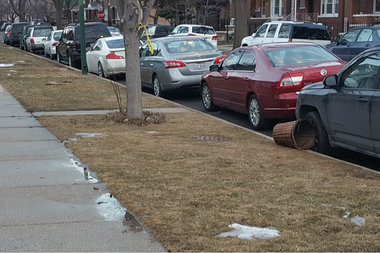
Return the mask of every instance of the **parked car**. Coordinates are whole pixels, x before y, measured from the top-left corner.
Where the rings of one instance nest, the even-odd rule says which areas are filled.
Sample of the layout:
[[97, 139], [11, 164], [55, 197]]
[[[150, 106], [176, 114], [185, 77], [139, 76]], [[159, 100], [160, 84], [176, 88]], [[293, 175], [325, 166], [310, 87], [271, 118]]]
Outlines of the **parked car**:
[[115, 37], [100, 38], [90, 50], [86, 53], [86, 57], [88, 69], [89, 72], [95, 73], [103, 77], [108, 77], [112, 75], [125, 74], [125, 50], [123, 36], [119, 36]]
[[320, 45], [325, 45], [329, 44], [331, 39], [328, 31], [324, 25], [316, 23], [303, 22], [281, 21], [273, 21], [265, 23], [253, 34], [244, 38], [241, 43], [241, 46], [249, 46], [262, 44], [266, 43], [281, 42], [313, 42]]
[[1, 26], [0, 31], [3, 32], [4, 32], [7, 26], [12, 24], [9, 22], [4, 22]]
[[28, 51], [32, 53], [35, 52], [40, 51], [44, 51], [44, 43], [49, 35], [53, 30], [54, 29], [50, 26], [35, 26], [31, 28], [30, 32], [30, 36], [27, 36], [26, 41], [26, 47]]
[[148, 44], [144, 44], [140, 50], [141, 77], [142, 85], [153, 89], [155, 96], [163, 96], [166, 91], [173, 90], [185, 87], [199, 87], [199, 83], [201, 78], [201, 74], [209, 68], [219, 57], [223, 56], [222, 52], [217, 50], [209, 41], [201, 37], [183, 36], [177, 37], [165, 37], [152, 40], [152, 45], [154, 50], [153, 54], [149, 49]]
[[120, 36], [121, 34], [120, 30], [116, 27], [108, 26], [107, 27], [110, 32], [112, 36]]
[[20, 35], [19, 46], [21, 50], [26, 50], [26, 40], [29, 35], [30, 37], [30, 33], [31, 29], [35, 26], [33, 25], [28, 25], [24, 26], [21, 34]]
[[326, 77], [324, 81], [304, 88], [299, 94], [296, 113], [297, 118], [311, 121], [315, 127], [316, 131], [316, 141], [313, 149], [318, 152], [330, 154], [332, 147], [342, 147], [380, 158], [380, 86], [379, 82], [380, 58], [380, 48], [374, 48], [366, 51], [357, 56], [344, 67], [337, 75], [333, 75]]
[[20, 34], [22, 33], [23, 27], [31, 24], [28, 22], [18, 22], [20, 23], [15, 23], [11, 24], [9, 38], [10, 36], [10, 40], [9, 44], [13, 46], [18, 46], [20, 41]]
[[56, 55], [56, 47], [58, 44], [59, 39], [61, 38], [62, 32], [64, 30], [54, 30], [56, 31], [51, 31], [51, 32], [44, 43], [44, 54], [45, 56], [49, 56], [51, 59], [55, 59]]
[[274, 118], [281, 119], [295, 118], [295, 110], [297, 98], [297, 94], [303, 87], [313, 83], [322, 81], [327, 74], [336, 74], [346, 63], [321, 46], [313, 43], [274, 43], [249, 47], [241, 47], [231, 52], [220, 65], [214, 65], [210, 67], [210, 71], [203, 73], [201, 83], [201, 97], [203, 105], [206, 110], [211, 111], [221, 107], [247, 114], [251, 125], [254, 129], [261, 129], [266, 127], [269, 120]]
[[367, 49], [374, 47], [380, 47], [380, 27], [370, 26], [362, 27], [353, 29], [341, 36], [338, 36], [333, 43], [326, 45], [328, 49], [341, 58], [346, 61], [349, 61], [357, 55]]
[[216, 49], [217, 47], [218, 37], [213, 27], [209, 26], [198, 25], [186, 24], [181, 24], [183, 25], [179, 25], [173, 29], [172, 33], [168, 36], [179, 36], [183, 35], [188, 36], [200, 36], [206, 38]]
[[[148, 35], [150, 39], [169, 36], [168, 35], [173, 31], [174, 27], [170, 26], [160, 25], [148, 25], [147, 27]], [[146, 38], [146, 34], [145, 30], [144, 30], [141, 37], [141, 39], [144, 43], [147, 39]]]
[[[72, 67], [79, 67], [81, 64], [81, 60], [80, 29], [80, 24], [72, 24], [65, 27], [56, 49], [57, 49], [57, 61], [60, 62], [63, 60], [67, 61], [68, 65]], [[95, 42], [100, 38], [107, 37], [111, 37], [111, 34], [105, 24], [100, 22], [93, 22], [89, 23], [85, 23], [85, 34], [86, 48], [92, 47]]]
[[4, 33], [4, 35], [3, 40], [6, 45], [9, 45], [10, 43], [10, 30], [11, 26], [9, 25], [5, 28]]

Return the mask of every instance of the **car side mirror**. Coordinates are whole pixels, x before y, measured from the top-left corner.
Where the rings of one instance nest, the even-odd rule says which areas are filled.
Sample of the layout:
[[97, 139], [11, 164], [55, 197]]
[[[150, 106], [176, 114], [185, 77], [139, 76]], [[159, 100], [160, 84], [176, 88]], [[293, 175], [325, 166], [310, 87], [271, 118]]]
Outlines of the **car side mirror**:
[[220, 69], [218, 64], [214, 64], [210, 66], [209, 69], [211, 72], [219, 71]]
[[337, 88], [338, 84], [338, 76], [336, 75], [330, 75], [332, 76], [328, 76], [323, 80], [323, 84], [327, 87], [332, 88]]

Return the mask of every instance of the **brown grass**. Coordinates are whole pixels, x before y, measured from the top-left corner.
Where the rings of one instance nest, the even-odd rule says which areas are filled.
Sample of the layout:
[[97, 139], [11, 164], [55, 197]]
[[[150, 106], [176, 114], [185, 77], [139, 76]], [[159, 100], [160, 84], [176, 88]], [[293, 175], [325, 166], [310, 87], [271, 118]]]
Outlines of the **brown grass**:
[[[74, 137], [80, 132], [106, 134], [95, 138], [81, 138], [77, 141], [65, 143], [82, 161], [90, 167], [124, 206], [137, 215], [150, 232], [170, 251], [380, 251], [380, 175], [311, 153], [282, 147], [249, 131], [227, 124], [198, 112], [167, 114], [165, 123], [140, 126], [118, 124], [105, 120], [104, 116], [68, 116], [39, 118], [40, 122], [62, 141]], [[235, 238], [219, 238], [215, 236], [228, 230], [228, 224], [236, 223], [252, 226], [276, 228], [281, 234], [278, 239], [246, 241]], [[366, 226], [360, 227], [343, 218], [345, 211], [351, 212], [351, 216], [359, 215], [366, 219]], [[200, 141], [199, 136], [221, 137], [222, 142]], [[41, 86], [41, 92], [49, 87]], [[30, 108], [35, 108], [31, 102]]]

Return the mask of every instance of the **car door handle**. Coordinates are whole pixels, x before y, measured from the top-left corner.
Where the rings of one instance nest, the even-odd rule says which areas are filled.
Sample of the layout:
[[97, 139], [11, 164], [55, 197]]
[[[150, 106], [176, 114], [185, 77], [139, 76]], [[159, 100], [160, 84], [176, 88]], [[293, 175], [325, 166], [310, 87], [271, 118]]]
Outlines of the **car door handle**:
[[356, 100], [361, 103], [365, 103], [368, 102], [368, 99], [364, 97], [360, 97]]

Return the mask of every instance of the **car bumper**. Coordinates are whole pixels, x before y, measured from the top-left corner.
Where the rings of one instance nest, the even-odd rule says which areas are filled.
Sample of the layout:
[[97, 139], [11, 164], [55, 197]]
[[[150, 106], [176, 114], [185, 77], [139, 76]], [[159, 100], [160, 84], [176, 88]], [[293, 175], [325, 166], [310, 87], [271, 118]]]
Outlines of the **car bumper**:
[[107, 76], [111, 75], [124, 74], [125, 72], [125, 60], [123, 59], [112, 59], [114, 60], [109, 60], [105, 62], [102, 63], [103, 68]]
[[280, 94], [275, 98], [273, 107], [269, 107], [265, 108], [263, 113], [266, 118], [295, 118], [296, 103], [297, 101], [298, 95], [294, 92], [290, 92], [292, 93], [286, 93]]
[[56, 48], [55, 47], [51, 47], [50, 49], [50, 53], [53, 55], [57, 54], [56, 53]]
[[30, 46], [32, 50], [43, 50], [44, 48], [44, 44], [31, 44], [31, 46]]
[[170, 90], [177, 89], [185, 87], [198, 86], [199, 88], [201, 77], [201, 73], [192, 75], [183, 75], [179, 70], [179, 69], [174, 68], [172, 69], [167, 69], [163, 75], [159, 75], [159, 76], [163, 90]]

